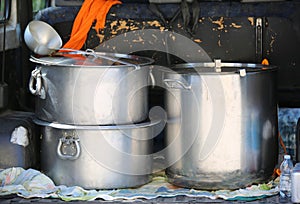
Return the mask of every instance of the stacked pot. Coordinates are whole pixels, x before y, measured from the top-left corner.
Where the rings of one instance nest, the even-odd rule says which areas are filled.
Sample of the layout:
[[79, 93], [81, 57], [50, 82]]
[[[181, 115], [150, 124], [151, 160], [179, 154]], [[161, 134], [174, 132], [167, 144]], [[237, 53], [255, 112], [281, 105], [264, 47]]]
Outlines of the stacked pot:
[[149, 66], [153, 61], [147, 58], [130, 55], [88, 52], [58, 53], [52, 56], [42, 57], [31, 57], [31, 61], [36, 62], [36, 69], [32, 71], [29, 87], [32, 94], [36, 95], [36, 123], [42, 126], [41, 157], [41, 170], [47, 174], [58, 185], [81, 186], [88, 189], [107, 189], [138, 186], [149, 182], [152, 169], [152, 161], [151, 154], [152, 148], [153, 128], [159, 121], [147, 121], [148, 115], [148, 84]]

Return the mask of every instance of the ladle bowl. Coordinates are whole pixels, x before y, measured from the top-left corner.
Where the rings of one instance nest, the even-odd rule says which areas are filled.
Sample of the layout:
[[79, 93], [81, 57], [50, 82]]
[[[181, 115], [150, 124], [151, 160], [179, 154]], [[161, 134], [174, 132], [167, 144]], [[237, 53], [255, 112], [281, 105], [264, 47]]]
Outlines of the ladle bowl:
[[42, 21], [34, 20], [29, 23], [26, 28], [24, 34], [24, 39], [26, 44], [29, 48], [32, 51], [37, 54], [42, 55], [48, 55], [59, 49], [62, 45], [62, 41], [61, 38], [54, 28], [52, 27], [48, 24]]

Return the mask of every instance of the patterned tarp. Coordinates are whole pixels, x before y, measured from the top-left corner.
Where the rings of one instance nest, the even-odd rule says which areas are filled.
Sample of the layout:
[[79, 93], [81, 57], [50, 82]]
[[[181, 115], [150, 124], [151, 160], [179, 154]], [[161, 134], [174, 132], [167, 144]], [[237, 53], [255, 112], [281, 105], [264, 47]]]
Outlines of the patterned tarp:
[[232, 191], [228, 190], [206, 191], [184, 188], [177, 187], [167, 182], [164, 173], [158, 173], [154, 175], [151, 182], [138, 188], [119, 189], [111, 190], [86, 190], [78, 186], [69, 187], [62, 185], [56, 186], [52, 180], [44, 174], [39, 171], [32, 169], [25, 169], [18, 167], [10, 168], [0, 171], [0, 196], [15, 194], [21, 197], [28, 198], [58, 198], [67, 201], [77, 200], [86, 201], [101, 199], [110, 201], [117, 200], [151, 199], [162, 197], [172, 197], [182, 195], [192, 197], [200, 197], [214, 199], [220, 198], [226, 200], [254, 200], [278, 194], [278, 178], [265, 184], [253, 185], [246, 188]]

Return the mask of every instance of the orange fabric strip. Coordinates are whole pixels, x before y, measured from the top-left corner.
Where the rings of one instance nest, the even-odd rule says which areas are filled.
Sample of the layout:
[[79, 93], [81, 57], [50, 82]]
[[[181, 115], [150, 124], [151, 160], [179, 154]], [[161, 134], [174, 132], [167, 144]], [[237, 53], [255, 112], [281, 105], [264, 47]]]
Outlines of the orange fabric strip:
[[96, 20], [96, 23], [95, 28], [97, 32], [101, 29], [104, 28], [107, 14], [112, 6], [117, 4], [121, 4], [121, 1], [115, 0], [85, 0], [80, 10], [77, 15], [75, 20], [73, 24], [71, 35], [69, 41], [62, 47], [65, 48], [74, 49], [78, 50], [81, 49], [85, 42], [87, 38], [87, 35], [94, 21]]

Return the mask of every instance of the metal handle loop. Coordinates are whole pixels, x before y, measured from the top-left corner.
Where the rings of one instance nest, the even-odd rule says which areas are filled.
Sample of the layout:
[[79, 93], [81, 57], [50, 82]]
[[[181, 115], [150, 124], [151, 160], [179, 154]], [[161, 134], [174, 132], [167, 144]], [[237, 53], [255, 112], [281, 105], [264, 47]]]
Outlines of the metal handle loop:
[[[29, 83], [29, 88], [30, 92], [34, 95], [41, 95], [42, 85], [42, 81], [41, 76], [40, 69], [37, 68], [35, 69], [31, 72], [31, 75]], [[35, 85], [35, 89], [34, 86], [34, 82], [36, 82]]]
[[[81, 151], [81, 149], [79, 143], [79, 139], [77, 138], [69, 138], [62, 137], [64, 138], [60, 138], [59, 141], [57, 148], [57, 154], [60, 159], [67, 160], [75, 160], [79, 158]], [[65, 143], [69, 145], [71, 144], [69, 143], [74, 143], [75, 145], [76, 154], [74, 155], [70, 155], [62, 153], [62, 145]]]

